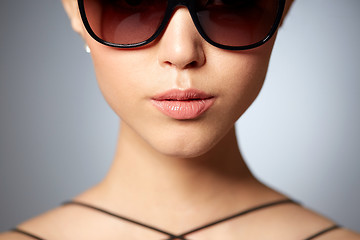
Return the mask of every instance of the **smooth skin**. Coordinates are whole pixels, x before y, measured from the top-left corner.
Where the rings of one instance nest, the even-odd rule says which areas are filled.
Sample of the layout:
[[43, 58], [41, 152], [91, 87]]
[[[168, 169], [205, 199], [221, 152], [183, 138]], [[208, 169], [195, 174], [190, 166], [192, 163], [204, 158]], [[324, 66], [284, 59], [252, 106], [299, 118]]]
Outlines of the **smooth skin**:
[[[109, 105], [121, 119], [117, 147], [112, 166], [103, 181], [74, 199], [97, 206], [166, 230], [175, 233], [180, 233], [209, 222], [257, 205], [286, 198], [283, 194], [271, 189], [255, 179], [247, 167], [239, 150], [235, 134], [235, 123], [257, 97], [265, 78], [275, 37], [263, 46], [252, 50], [242, 51], [230, 51], [219, 49], [205, 42], [198, 33], [186, 8], [178, 8], [162, 36], [150, 45], [136, 49], [121, 50], [103, 46], [91, 38], [84, 28], [78, 12], [77, 0], [63, 0], [64, 7], [69, 16], [73, 29], [80, 34], [90, 48], [100, 89]], [[334, 224], [332, 221], [302, 207], [292, 204], [286, 204], [262, 210], [215, 226], [188, 236], [191, 240], [230, 240], [249, 239], [300, 240]], [[50, 240], [94, 239], [159, 240], [168, 237], [163, 235], [82, 207], [70, 205], [57, 208], [23, 223], [17, 227]], [[196, 88], [214, 96], [216, 100], [213, 106], [199, 118], [191, 120], [176, 120], [164, 115], [151, 105], [150, 98], [169, 89]], [[359, 235], [344, 229], [339, 229], [319, 237], [320, 240], [346, 239], [351, 240], [360, 239]], [[0, 239], [30, 239], [16, 233], [9, 232], [0, 235]], [[286, 9], [292, 4], [288, 1]]]

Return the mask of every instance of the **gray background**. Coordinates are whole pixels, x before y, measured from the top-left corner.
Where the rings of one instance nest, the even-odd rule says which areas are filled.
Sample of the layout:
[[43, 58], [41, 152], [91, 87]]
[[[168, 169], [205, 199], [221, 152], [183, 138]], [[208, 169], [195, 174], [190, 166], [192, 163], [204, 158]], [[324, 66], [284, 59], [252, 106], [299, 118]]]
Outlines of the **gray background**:
[[[260, 96], [238, 123], [241, 146], [251, 168], [261, 180], [300, 201], [305, 205], [326, 215], [345, 226], [360, 231], [360, 112], [359, 49], [360, 26], [360, 0], [297, 0], [289, 17], [280, 31], [273, 55], [267, 80]], [[97, 88], [90, 57], [84, 52], [82, 40], [71, 29], [59, 0], [2, 0], [0, 8], [0, 231], [10, 228], [24, 220], [58, 205], [96, 183], [102, 178], [110, 165], [115, 145], [118, 120], [106, 104]]]

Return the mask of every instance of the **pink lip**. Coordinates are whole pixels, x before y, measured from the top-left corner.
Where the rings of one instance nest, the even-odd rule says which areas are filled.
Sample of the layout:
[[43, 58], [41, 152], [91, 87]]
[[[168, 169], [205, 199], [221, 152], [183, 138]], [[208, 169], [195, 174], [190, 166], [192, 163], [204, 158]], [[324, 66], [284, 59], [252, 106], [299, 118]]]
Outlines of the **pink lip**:
[[201, 115], [211, 107], [215, 100], [214, 96], [209, 95], [199, 90], [193, 89], [181, 90], [173, 89], [160, 94], [155, 96], [151, 99], [151, 103], [159, 110], [166, 115], [172, 118], [180, 120], [191, 119], [195, 119]]

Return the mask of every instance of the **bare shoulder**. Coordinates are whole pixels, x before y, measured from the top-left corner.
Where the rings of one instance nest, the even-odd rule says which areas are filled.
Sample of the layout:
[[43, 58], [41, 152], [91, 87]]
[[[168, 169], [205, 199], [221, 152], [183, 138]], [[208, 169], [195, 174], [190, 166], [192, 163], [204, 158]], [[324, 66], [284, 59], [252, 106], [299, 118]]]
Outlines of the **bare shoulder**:
[[323, 236], [317, 238], [317, 240], [346, 240], [360, 240], [360, 234], [357, 233], [347, 229], [342, 228], [338, 228], [340, 229], [335, 230], [328, 234], [324, 234]]
[[[100, 239], [89, 237], [83, 238], [77, 236], [82, 236], [86, 233], [90, 236], [93, 232], [97, 232], [95, 227], [88, 229], [88, 223], [94, 213], [85, 208], [80, 208], [70, 205], [62, 205], [58, 207], [50, 210], [26, 221], [16, 226], [16, 228], [42, 239]], [[5, 233], [0, 234], [0, 240], [6, 239], [7, 240], [31, 240], [35, 239], [20, 233], [10, 231]], [[100, 222], [104, 217], [100, 215]], [[68, 236], [70, 232], [72, 236]]]
[[0, 240], [29, 240], [29, 237], [23, 236], [15, 232], [3, 232], [5, 233], [0, 233]]
[[[313, 240], [360, 240], [360, 234], [345, 228], [346, 227], [341, 227], [333, 229], [332, 226], [341, 225], [341, 223], [337, 223], [330, 219], [312, 210], [300, 205], [289, 204], [279, 207], [277, 212], [271, 215], [271, 219], [277, 222], [280, 227], [281, 225], [281, 237], [280, 235], [275, 239], [309, 239], [311, 235]], [[323, 230], [326, 232], [314, 238], [315, 234], [320, 234]], [[272, 228], [267, 230], [271, 232]], [[327, 231], [327, 229], [332, 229]], [[273, 209], [274, 211], [277, 209]]]
[[[74, 223], [70, 220], [75, 218], [76, 211], [70, 212], [64, 207], [57, 207], [37, 216], [26, 221], [16, 226], [16, 228], [40, 238], [49, 239], [54, 239], [54, 235], [60, 235], [62, 234], [54, 230], [54, 226], [58, 226], [65, 227]], [[24, 235], [26, 234], [19, 233], [15, 231], [7, 231], [9, 232], [0, 233], [0, 240], [33, 240], [34, 238]]]

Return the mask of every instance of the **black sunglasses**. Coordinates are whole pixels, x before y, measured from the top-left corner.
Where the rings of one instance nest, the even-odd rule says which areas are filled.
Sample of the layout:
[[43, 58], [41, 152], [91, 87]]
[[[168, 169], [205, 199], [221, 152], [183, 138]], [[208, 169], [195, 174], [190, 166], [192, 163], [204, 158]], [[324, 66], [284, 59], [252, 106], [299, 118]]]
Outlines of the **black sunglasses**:
[[170, 20], [174, 11], [179, 7], [183, 6], [188, 9], [199, 34], [209, 43], [222, 49], [235, 50], [244, 50], [257, 47], [265, 43], [273, 36], [277, 29], [281, 20], [285, 4], [285, 0], [166, 0], [78, 0], [80, 12], [85, 27], [90, 35], [99, 42], [108, 46], [123, 48], [133, 48], [142, 46], [151, 42], [159, 36], [166, 27]]

